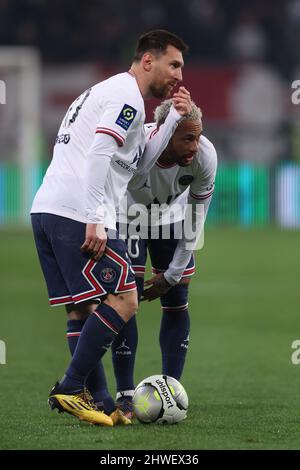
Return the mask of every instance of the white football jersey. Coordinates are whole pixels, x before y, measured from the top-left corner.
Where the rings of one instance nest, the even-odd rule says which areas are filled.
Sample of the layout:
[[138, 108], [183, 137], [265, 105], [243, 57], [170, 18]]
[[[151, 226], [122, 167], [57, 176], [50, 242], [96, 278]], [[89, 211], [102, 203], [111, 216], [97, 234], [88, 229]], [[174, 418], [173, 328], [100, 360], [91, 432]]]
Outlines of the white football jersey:
[[[87, 223], [85, 194], [86, 186], [85, 178], [87, 163], [87, 155], [96, 134], [106, 134], [114, 137], [118, 144], [118, 149], [114, 154], [111, 160], [104, 188], [104, 205], [115, 208], [125, 192], [128, 182], [134, 173], [145, 146], [145, 138], [144, 125], [145, 115], [144, 102], [135, 78], [128, 73], [121, 73], [99, 83], [87, 90], [72, 103], [63, 120], [56, 139], [52, 161], [46, 173], [42, 184], [35, 197], [32, 207], [31, 213], [43, 212], [55, 214]], [[115, 228], [115, 210], [105, 212], [104, 225], [109, 228]]]
[[[169, 225], [170, 223], [188, 219], [187, 226], [194, 233], [191, 240], [184, 231], [182, 237], [178, 242], [175, 252], [167, 270], [165, 271], [164, 276], [171, 286], [179, 282], [190, 260], [192, 251], [198, 248], [198, 242], [203, 234], [203, 230], [205, 219], [214, 189], [217, 166], [217, 155], [214, 146], [205, 136], [201, 136], [199, 149], [191, 165], [186, 167], [181, 167], [176, 164], [166, 166], [157, 161], [149, 171], [137, 172], [129, 184], [127, 194], [128, 208], [134, 211], [128, 219], [129, 223], [137, 217], [140, 225], [144, 222], [149, 225]], [[160, 135], [158, 140], [158, 134], [163, 132], [161, 127], [158, 132], [155, 124], [145, 125], [147, 136], [146, 152], [154, 145], [148, 145], [153, 140], [163, 141], [164, 135]], [[156, 222], [154, 222], [153, 215], [154, 210], [152, 204], [161, 209], [156, 214]], [[187, 218], [187, 203], [192, 210], [192, 218]], [[159, 148], [155, 149], [159, 156], [166, 146], [162, 146], [159, 153]], [[166, 136], [170, 139], [172, 135], [169, 131]]]
[[[189, 197], [200, 203], [211, 199], [214, 190], [215, 178], [217, 166], [217, 155], [213, 144], [205, 136], [201, 135], [199, 150], [191, 165], [185, 167], [181, 167], [176, 164], [166, 166], [157, 161], [147, 175], [141, 175], [137, 172], [133, 179], [129, 184], [127, 194], [129, 207], [134, 204], [141, 204], [146, 207], [152, 204], [164, 205], [165, 208], [159, 221], [161, 225], [181, 220], [184, 218], [183, 206], [188, 203]], [[156, 124], [146, 124], [145, 128], [147, 135], [147, 141], [156, 135]]]

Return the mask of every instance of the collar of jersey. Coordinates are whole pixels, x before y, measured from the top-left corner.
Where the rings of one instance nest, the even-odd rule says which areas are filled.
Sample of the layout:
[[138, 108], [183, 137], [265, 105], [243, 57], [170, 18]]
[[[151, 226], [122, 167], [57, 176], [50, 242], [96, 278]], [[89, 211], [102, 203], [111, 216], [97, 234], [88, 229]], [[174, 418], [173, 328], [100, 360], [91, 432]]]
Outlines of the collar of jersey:
[[168, 164], [166, 164], [159, 162], [157, 159], [156, 164], [157, 166], [163, 169], [166, 169], [176, 166], [176, 163]]

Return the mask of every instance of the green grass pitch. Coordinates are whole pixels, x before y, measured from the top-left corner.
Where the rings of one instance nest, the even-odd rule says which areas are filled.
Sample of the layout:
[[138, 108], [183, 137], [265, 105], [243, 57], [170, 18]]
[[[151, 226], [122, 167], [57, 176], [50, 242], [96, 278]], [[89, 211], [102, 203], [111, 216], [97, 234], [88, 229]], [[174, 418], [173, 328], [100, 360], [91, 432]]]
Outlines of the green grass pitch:
[[[190, 403], [187, 421], [174, 426], [143, 425], [136, 423], [130, 427], [105, 428], [89, 426], [68, 415], [59, 415], [49, 410], [46, 401], [49, 389], [63, 373], [69, 359], [65, 336], [66, 316], [62, 307], [51, 309], [47, 303], [47, 296], [30, 232], [1, 230], [0, 235], [1, 310], [0, 321], [0, 339], [6, 343], [6, 365], [0, 365], [0, 449], [154, 449], [300, 449], [300, 365], [292, 365], [291, 358], [293, 340], [300, 339], [299, 232], [282, 231], [276, 228], [243, 230], [236, 228], [211, 228], [206, 229], [204, 250], [197, 253], [197, 273], [192, 281], [190, 293], [191, 342], [182, 383], [188, 392]], [[139, 345], [136, 369], [136, 382], [149, 375], [160, 372], [160, 355], [158, 339], [160, 313], [159, 302], [142, 304], [138, 314], [139, 330]], [[109, 352], [105, 359], [111, 391], [115, 393]]]

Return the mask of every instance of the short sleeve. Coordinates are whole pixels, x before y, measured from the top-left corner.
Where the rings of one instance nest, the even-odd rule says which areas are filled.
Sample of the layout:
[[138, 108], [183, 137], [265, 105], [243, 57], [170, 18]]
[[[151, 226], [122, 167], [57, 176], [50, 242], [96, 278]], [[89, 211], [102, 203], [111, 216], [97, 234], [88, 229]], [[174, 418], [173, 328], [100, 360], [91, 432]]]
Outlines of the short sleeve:
[[115, 138], [119, 146], [123, 146], [129, 133], [138, 119], [139, 119], [137, 106], [132, 104], [131, 100], [119, 100], [106, 100], [104, 106], [104, 111], [96, 126], [96, 133], [101, 133], [109, 135]]

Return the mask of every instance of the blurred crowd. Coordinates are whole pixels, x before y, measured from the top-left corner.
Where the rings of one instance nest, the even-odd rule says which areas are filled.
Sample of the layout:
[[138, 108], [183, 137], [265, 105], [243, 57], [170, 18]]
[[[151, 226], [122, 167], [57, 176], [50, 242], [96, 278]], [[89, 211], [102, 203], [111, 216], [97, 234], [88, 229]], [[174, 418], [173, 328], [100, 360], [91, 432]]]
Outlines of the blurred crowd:
[[[200, 0], [75, 0], [0, 0], [0, 46], [11, 45], [33, 46], [39, 51], [42, 62], [42, 127], [50, 149], [57, 129], [57, 125], [67, 106], [83, 89], [106, 75], [101, 68], [106, 66], [114, 72], [130, 63], [138, 36], [144, 32], [162, 27], [180, 35], [190, 45], [190, 53], [184, 60], [190, 67], [185, 68], [185, 76], [195, 101], [203, 107], [205, 122], [205, 131], [214, 141], [223, 159], [271, 164], [283, 160], [300, 161], [300, 106], [292, 106], [290, 97], [292, 81], [300, 78], [300, 0]], [[6, 129], [13, 129], [13, 107], [15, 99], [15, 113], [19, 113], [17, 99], [12, 95], [8, 100], [10, 105], [0, 119], [0, 140], [8, 141]], [[0, 66], [1, 78], [11, 84], [13, 78]], [[5, 155], [13, 155], [13, 151], [6, 151]], [[147, 113], [152, 120], [152, 112]]]
[[271, 64], [285, 78], [291, 77], [300, 59], [300, 0], [211, 0], [131, 0], [127, 2], [123, 0], [0, 0], [0, 45], [33, 45], [39, 48], [44, 62], [66, 62], [99, 60], [125, 62], [129, 61], [138, 35], [151, 29], [163, 27], [181, 35], [191, 47], [190, 61], [212, 62], [261, 61]]

